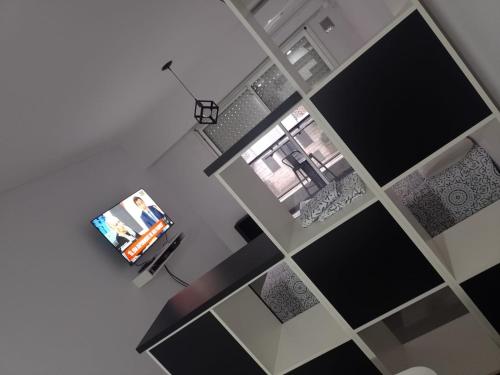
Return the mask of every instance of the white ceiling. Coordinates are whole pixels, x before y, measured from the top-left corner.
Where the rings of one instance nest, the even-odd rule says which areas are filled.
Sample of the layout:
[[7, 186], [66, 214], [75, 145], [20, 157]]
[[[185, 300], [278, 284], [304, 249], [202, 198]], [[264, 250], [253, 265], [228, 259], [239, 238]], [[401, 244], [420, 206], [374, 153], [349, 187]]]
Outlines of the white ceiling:
[[[167, 73], [161, 73], [160, 68], [166, 60], [174, 59], [174, 68], [196, 94], [220, 99], [264, 57], [255, 43], [222, 2], [214, 0], [0, 0], [0, 176], [0, 192], [82, 159], [106, 146], [111, 142], [123, 139], [123, 134], [138, 134], [145, 141], [156, 137], [147, 134], [148, 126], [141, 126], [142, 119], [147, 122], [148, 112], [156, 113], [158, 106], [174, 115], [166, 128], [172, 136], [155, 146], [163, 149], [173, 143], [194, 124], [192, 116], [192, 101]], [[246, 49], [248, 54], [238, 55], [236, 49]], [[228, 64], [228, 80], [218, 79], [224, 76]], [[179, 104], [188, 110], [183, 112], [179, 108]]]
[[[174, 58], [174, 69], [199, 97], [220, 100], [265, 57], [261, 50], [223, 3], [215, 0], [0, 0], [0, 192], [16, 186], [82, 159], [114, 143], [120, 143], [145, 166], [154, 161], [193, 126], [192, 101], [168, 73], [160, 73], [161, 64]], [[495, 99], [500, 100], [500, 46], [496, 37], [500, 31], [498, 20], [500, 9], [499, 0], [424, 0], [430, 11]]]

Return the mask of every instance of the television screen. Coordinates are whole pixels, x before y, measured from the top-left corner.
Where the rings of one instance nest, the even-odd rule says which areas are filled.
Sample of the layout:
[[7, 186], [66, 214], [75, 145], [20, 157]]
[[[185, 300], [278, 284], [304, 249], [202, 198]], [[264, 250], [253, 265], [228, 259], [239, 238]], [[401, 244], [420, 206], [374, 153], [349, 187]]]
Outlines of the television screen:
[[167, 232], [174, 223], [158, 206], [144, 190], [140, 190], [109, 210], [93, 219], [92, 223], [100, 232], [122, 255], [130, 264], [134, 263], [163, 235]]

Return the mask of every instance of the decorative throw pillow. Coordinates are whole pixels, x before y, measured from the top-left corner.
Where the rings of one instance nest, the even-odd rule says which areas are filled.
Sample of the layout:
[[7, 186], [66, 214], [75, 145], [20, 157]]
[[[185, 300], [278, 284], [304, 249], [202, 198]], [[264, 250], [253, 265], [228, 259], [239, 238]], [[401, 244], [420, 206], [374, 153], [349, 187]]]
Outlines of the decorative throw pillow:
[[485, 149], [475, 144], [462, 160], [444, 170], [440, 173], [427, 179], [426, 180], [430, 188], [436, 192], [440, 198], [443, 204], [457, 223], [463, 220], [500, 199], [500, 173], [489, 156]]
[[411, 199], [414, 192], [417, 189], [424, 183], [424, 178], [420, 172], [416, 171], [399, 181], [393, 185], [392, 189], [398, 196], [403, 204], [407, 205], [408, 200]]
[[310, 199], [300, 202], [299, 209], [300, 213], [300, 217], [302, 227], [307, 227], [313, 223], [314, 221], [311, 208], [309, 204], [307, 203], [309, 203], [311, 199]]
[[424, 182], [409, 193], [405, 198], [404, 204], [413, 214], [428, 233], [433, 237], [439, 234], [445, 230], [456, 224], [456, 222], [453, 216], [445, 206], [439, 196], [433, 189], [431, 189], [427, 182]]
[[261, 298], [283, 323], [318, 304], [319, 302], [306, 286], [286, 264], [282, 263], [272, 268], [267, 274], [260, 293]]
[[321, 213], [332, 201], [336, 199], [338, 195], [337, 190], [337, 185], [335, 181], [333, 181], [320, 190], [316, 195], [305, 203], [300, 205], [300, 219], [303, 227], [307, 227], [317, 220]]
[[354, 172], [341, 179], [338, 183], [338, 189], [339, 194], [338, 198], [332, 201], [321, 213], [318, 219], [319, 221], [323, 221], [332, 215], [344, 209], [348, 205], [356, 198], [361, 196], [366, 193], [366, 186], [357, 173]]

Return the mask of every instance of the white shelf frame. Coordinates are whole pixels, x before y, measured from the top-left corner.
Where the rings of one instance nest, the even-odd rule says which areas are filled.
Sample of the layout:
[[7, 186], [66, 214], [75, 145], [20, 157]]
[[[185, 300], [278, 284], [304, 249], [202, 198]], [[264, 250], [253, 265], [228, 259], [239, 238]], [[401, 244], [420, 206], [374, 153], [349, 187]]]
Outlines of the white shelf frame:
[[[322, 354], [347, 342], [351, 339], [349, 332], [332, 317], [330, 311], [322, 304], [317, 304], [301, 314], [284, 323], [279, 322], [250, 287], [243, 289], [235, 296], [214, 308], [213, 312], [234, 336], [238, 338], [241, 345], [256, 358], [260, 357], [253, 351], [263, 351], [265, 346], [273, 346], [272, 351], [268, 351], [266, 355], [267, 366], [264, 365], [264, 360], [258, 362], [270, 373], [275, 374], [285, 373]], [[322, 333], [317, 325], [315, 331], [308, 333], [309, 338], [303, 339], [303, 331], [296, 340], [290, 340], [290, 336], [298, 335], [297, 328], [308, 327], [299, 321], [304, 320], [317, 324], [318, 319], [329, 326], [321, 325]], [[262, 321], [268, 321], [269, 329], [266, 330], [266, 339], [256, 341], [254, 336], [255, 324], [266, 324]], [[245, 306], [245, 313], [251, 316], [235, 323], [235, 319], [239, 319], [239, 310]], [[290, 347], [292, 351], [300, 350], [301, 360], [290, 359]], [[245, 340], [240, 338], [236, 330], [247, 331]], [[311, 344], [322, 348], [311, 353]], [[273, 343], [268, 339], [271, 332]], [[236, 325], [235, 329], [231, 328]]]
[[[412, 5], [395, 18], [392, 22], [347, 60], [339, 66], [320, 83], [313, 88], [309, 87], [298, 74], [280, 50], [247, 10], [241, 0], [226, 0], [226, 4], [263, 49], [302, 96], [302, 101], [318, 125], [329, 137], [337, 148], [366, 184], [369, 191], [374, 194], [374, 201], [380, 201], [414, 243], [444, 281], [441, 285], [366, 324], [361, 328], [366, 328], [395, 312], [400, 310], [445, 287], [449, 287], [464, 305], [490, 338], [500, 347], [500, 336], [462, 288], [459, 282], [438, 257], [424, 239], [401, 212], [388, 195], [386, 191], [394, 183], [442, 153], [469, 135], [480, 129], [494, 119], [500, 120], [500, 113], [478, 81], [439, 29], [425, 9], [418, 0], [411, 0]], [[339, 74], [414, 11], [418, 11], [430, 27], [460, 69], [489, 108], [492, 114], [431, 155], [420, 162], [384, 186], [380, 186], [312, 103], [311, 97], [325, 86], [328, 82]], [[289, 253], [277, 244], [285, 256], [285, 260], [321, 302], [346, 329], [350, 333], [353, 340], [369, 358], [377, 362], [374, 354], [358, 335], [359, 329], [354, 331], [294, 262], [290, 257], [303, 249], [305, 245]], [[253, 214], [251, 208], [245, 206], [234, 192], [217, 173], [218, 179], [229, 191], [233, 196], [263, 229], [266, 234], [271, 235], [260, 222], [257, 216]], [[329, 230], [341, 224], [335, 222]], [[387, 373], [386, 369], [381, 369], [383, 373]]]
[[[468, 310], [482, 329], [484, 334], [488, 336], [500, 347], [500, 336], [462, 288], [457, 279], [443, 263], [428, 243], [428, 238], [424, 238], [406, 217], [388, 195], [387, 191], [394, 183], [407, 176], [469, 135], [480, 129], [494, 119], [500, 121], [500, 113], [478, 81], [459, 56], [418, 0], [410, 0], [412, 5], [395, 17], [393, 21], [319, 83], [313, 88], [307, 84], [293, 67], [281, 50], [247, 10], [242, 0], [225, 0], [226, 4], [243, 25], [254, 38], [270, 59], [269, 66], [274, 62], [304, 99], [299, 103], [305, 106], [318, 125], [328, 136], [337, 149], [360, 176], [373, 196], [359, 208], [337, 221], [333, 221], [318, 235], [289, 252], [280, 245], [259, 219], [222, 177], [221, 173], [241, 155], [236, 155], [214, 174], [220, 182], [257, 223], [284, 255], [284, 261], [316, 297], [338, 325], [342, 328], [348, 339], [353, 341], [384, 375], [390, 374], [359, 334], [362, 331], [378, 323], [389, 316], [447, 287], [452, 291]], [[311, 101], [311, 97], [325, 86], [328, 82], [339, 74], [414, 11], [418, 11], [441, 42], [450, 55], [491, 111], [492, 114], [384, 186], [380, 186]], [[383, 205], [445, 282], [385, 313], [355, 330], [347, 322], [296, 263], [292, 257], [322, 235], [332, 230], [377, 201]], [[269, 271], [268, 269], [217, 303], [209, 310], [193, 319], [147, 350], [150, 355], [166, 373], [170, 373], [151, 354], [152, 349], [207, 313], [213, 314], [241, 346], [256, 362], [266, 374], [272, 374], [215, 311], [218, 306], [228, 300]], [[283, 374], [304, 363], [300, 362], [293, 367], [277, 373]], [[321, 351], [316, 357], [325, 353]]]

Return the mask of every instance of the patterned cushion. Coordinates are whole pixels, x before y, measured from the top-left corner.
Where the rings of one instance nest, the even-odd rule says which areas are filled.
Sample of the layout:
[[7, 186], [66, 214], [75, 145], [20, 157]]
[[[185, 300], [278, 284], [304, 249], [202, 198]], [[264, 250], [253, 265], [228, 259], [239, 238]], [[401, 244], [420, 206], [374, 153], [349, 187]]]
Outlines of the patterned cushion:
[[304, 228], [310, 225], [315, 221], [316, 221], [323, 211], [332, 201], [336, 199], [338, 195], [337, 190], [337, 185], [335, 181], [333, 181], [320, 190], [313, 198], [307, 201], [300, 204], [300, 219]]
[[426, 181], [431, 189], [439, 196], [442, 202], [456, 223], [461, 221], [500, 199], [500, 173], [484, 148], [475, 145], [466, 155], [463, 159], [435, 176], [429, 177]]
[[420, 172], [416, 171], [399, 181], [393, 185], [392, 189], [398, 196], [401, 200], [404, 205], [407, 205], [409, 199], [411, 199], [416, 189], [418, 189], [424, 182], [424, 178]]
[[332, 215], [344, 209], [348, 205], [355, 199], [361, 196], [366, 193], [366, 186], [357, 173], [353, 172], [340, 180], [338, 184], [338, 188], [339, 194], [338, 198], [332, 201], [321, 213], [318, 219], [319, 221], [323, 221]]
[[320, 302], [314, 296], [305, 285], [286, 264], [279, 264], [268, 272], [261, 291], [261, 298], [283, 323], [304, 312]]
[[437, 235], [455, 224], [455, 221], [452, 215], [442, 202], [439, 196], [432, 190], [427, 182], [423, 182], [403, 198], [403, 202], [429, 234], [433, 237]]

